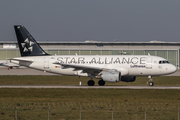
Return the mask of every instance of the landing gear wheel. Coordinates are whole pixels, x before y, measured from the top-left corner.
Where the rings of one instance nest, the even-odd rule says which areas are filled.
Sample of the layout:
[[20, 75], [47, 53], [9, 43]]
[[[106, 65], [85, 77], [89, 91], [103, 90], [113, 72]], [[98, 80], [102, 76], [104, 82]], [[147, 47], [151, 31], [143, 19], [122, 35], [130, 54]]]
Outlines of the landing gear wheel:
[[87, 82], [88, 86], [94, 86], [95, 82], [92, 80], [90, 80]]
[[149, 86], [153, 86], [154, 84], [152, 78], [152, 76], [148, 76], [149, 80]]
[[101, 80], [98, 81], [99, 86], [104, 86], [105, 85], [105, 81]]
[[149, 86], [153, 86], [155, 84], [153, 82], [149, 82]]

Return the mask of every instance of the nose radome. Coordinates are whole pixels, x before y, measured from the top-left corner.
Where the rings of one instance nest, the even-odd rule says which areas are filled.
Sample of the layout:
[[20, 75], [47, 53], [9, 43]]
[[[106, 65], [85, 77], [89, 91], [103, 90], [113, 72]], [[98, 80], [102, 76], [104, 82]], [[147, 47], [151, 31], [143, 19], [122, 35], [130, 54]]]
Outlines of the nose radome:
[[173, 64], [171, 67], [171, 72], [173, 73], [177, 71], [177, 69]]

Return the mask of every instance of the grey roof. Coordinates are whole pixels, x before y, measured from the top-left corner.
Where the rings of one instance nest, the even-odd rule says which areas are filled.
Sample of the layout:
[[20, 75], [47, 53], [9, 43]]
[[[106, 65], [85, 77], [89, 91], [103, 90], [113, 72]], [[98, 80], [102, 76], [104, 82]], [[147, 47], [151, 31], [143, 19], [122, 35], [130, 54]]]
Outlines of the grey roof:
[[[165, 45], [170, 46], [180, 46], [180, 42], [53, 42], [55, 41], [51, 42], [47, 41], [46, 42], [42, 41], [44, 42], [40, 41], [36, 41], [40, 44], [43, 45], [49, 44], [47, 45], [163, 45], [167, 46]], [[0, 44], [17, 44], [17, 42], [15, 41], [0, 41]]]

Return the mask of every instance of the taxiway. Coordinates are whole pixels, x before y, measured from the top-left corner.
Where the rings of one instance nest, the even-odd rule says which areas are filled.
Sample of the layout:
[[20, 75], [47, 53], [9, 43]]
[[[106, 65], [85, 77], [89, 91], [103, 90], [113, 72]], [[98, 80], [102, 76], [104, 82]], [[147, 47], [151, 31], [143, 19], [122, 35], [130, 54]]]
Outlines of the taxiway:
[[76, 85], [78, 86], [74, 85], [62, 85], [58, 86], [54, 85], [55, 86], [51, 85], [0, 85], [0, 88], [31, 88], [46, 89], [51, 89], [55, 88], [66, 89], [180, 89], [180, 86], [80, 86]]

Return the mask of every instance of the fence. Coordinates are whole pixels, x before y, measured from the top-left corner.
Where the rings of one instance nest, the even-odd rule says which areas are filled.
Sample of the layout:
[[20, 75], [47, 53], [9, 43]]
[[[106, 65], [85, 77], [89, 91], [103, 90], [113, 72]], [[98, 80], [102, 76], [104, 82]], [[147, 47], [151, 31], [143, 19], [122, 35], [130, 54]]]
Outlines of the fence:
[[30, 102], [32, 103], [22, 102], [13, 102], [9, 103], [5, 102], [1, 102], [0, 105], [0, 120], [7, 120], [11, 119], [20, 120], [32, 120], [30, 119], [37, 120], [41, 119], [44, 120], [44, 119], [51, 120], [103, 120], [122, 120], [126, 119], [133, 120], [171, 120], [179, 120], [179, 114], [180, 114], [179, 110], [180, 104], [174, 103], [159, 104], [153, 103], [124, 103], [104, 102], [100, 103], [94, 102], [89, 103], [71, 102], [42, 103], [38, 103]]

